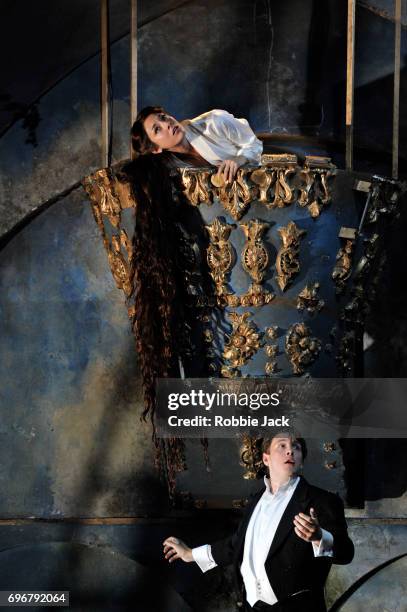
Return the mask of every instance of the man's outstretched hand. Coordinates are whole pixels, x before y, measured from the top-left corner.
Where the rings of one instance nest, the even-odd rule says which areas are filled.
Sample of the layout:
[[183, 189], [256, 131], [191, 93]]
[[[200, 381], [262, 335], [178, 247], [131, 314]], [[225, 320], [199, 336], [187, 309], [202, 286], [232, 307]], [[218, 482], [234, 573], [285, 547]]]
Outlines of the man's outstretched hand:
[[178, 559], [180, 559], [186, 562], [192, 562], [194, 561], [192, 553], [192, 549], [187, 546], [183, 541], [175, 537], [171, 536], [163, 542], [164, 551], [164, 556], [170, 563]]
[[302, 513], [297, 514], [294, 518], [294, 525], [295, 533], [301, 538], [307, 542], [314, 542], [317, 544], [319, 543], [322, 537], [322, 533], [315, 510], [312, 507], [310, 510], [310, 515]]

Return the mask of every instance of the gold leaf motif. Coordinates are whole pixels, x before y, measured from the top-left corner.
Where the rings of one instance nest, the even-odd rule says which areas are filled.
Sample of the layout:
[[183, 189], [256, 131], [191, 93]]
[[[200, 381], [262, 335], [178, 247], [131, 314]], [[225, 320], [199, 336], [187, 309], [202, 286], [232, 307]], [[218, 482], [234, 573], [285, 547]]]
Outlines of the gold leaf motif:
[[269, 205], [270, 203], [268, 200], [267, 193], [272, 182], [275, 177], [274, 172], [269, 172], [266, 168], [262, 168], [253, 171], [250, 176], [251, 181], [258, 185], [259, 189], [259, 195], [258, 200], [264, 204]]
[[247, 363], [260, 348], [260, 335], [256, 330], [252, 322], [248, 320], [252, 313], [247, 312], [240, 314], [233, 311], [227, 314], [231, 321], [233, 330], [225, 345], [223, 353], [223, 357], [229, 364], [232, 368], [237, 368]]
[[287, 182], [287, 177], [296, 171], [292, 168], [283, 169], [283, 168], [276, 171], [276, 175], [274, 189], [274, 198], [268, 207], [271, 208], [277, 207], [282, 208], [290, 204], [294, 201], [294, 193], [292, 189]]
[[227, 273], [231, 270], [234, 262], [234, 255], [232, 247], [229, 241], [230, 234], [234, 226], [223, 222], [217, 217], [211, 224], [206, 226], [210, 239], [210, 244], [207, 250], [207, 261], [211, 271], [211, 275], [215, 282], [217, 296], [229, 295], [225, 285]]
[[234, 378], [238, 376], [238, 371], [228, 366], [223, 365], [221, 368], [221, 377], [226, 378]]
[[214, 336], [212, 330], [208, 329], [207, 329], [205, 330], [204, 331], [204, 341], [207, 343], [212, 343], [214, 339]]
[[311, 365], [318, 356], [321, 349], [321, 342], [316, 338], [311, 336], [311, 330], [303, 323], [296, 323], [291, 326], [288, 331], [285, 342], [285, 349], [293, 369], [294, 374], [301, 375], [304, 371], [305, 367]]
[[190, 203], [196, 206], [202, 203], [210, 203], [209, 188], [208, 183], [209, 171], [201, 171], [197, 172], [192, 171], [188, 168], [181, 168], [181, 178], [184, 189], [184, 193]]
[[240, 464], [245, 468], [245, 472], [243, 476], [244, 479], [251, 480], [256, 479], [259, 471], [263, 466], [261, 449], [260, 446], [260, 440], [246, 434], [243, 434], [242, 439], [242, 444], [240, 454], [241, 459]]
[[112, 236], [112, 245], [108, 249], [108, 259], [114, 279], [118, 288], [123, 290], [126, 296], [128, 297], [132, 294], [133, 288], [130, 278], [130, 267], [128, 263], [121, 252], [120, 240], [118, 236]]
[[342, 293], [345, 287], [347, 279], [350, 277], [352, 271], [353, 255], [354, 241], [350, 239], [346, 239], [336, 255], [336, 263], [332, 274], [332, 278], [336, 286], [336, 293], [338, 294]]
[[276, 265], [276, 269], [277, 273], [276, 278], [281, 290], [284, 291], [288, 285], [292, 282], [293, 277], [300, 271], [300, 265], [298, 260], [299, 254], [299, 245], [300, 239], [307, 231], [298, 228], [294, 222], [290, 221], [287, 226], [279, 228], [278, 231], [282, 240], [282, 247], [277, 254]]
[[265, 348], [266, 355], [269, 357], [275, 357], [277, 354], [278, 350], [278, 346], [276, 345], [266, 345]]
[[265, 363], [265, 371], [267, 375], [269, 375], [275, 373], [277, 370], [277, 362], [275, 361], [270, 361]]
[[270, 326], [265, 329], [265, 331], [266, 335], [271, 339], [276, 339], [278, 336], [278, 326]]
[[245, 270], [256, 283], [262, 283], [264, 272], [267, 267], [269, 259], [267, 251], [261, 239], [264, 232], [270, 225], [255, 219], [240, 225], [246, 237], [246, 242], [241, 255], [242, 265]]
[[[130, 298], [133, 292], [132, 281], [134, 269], [134, 249], [132, 241], [127, 235], [126, 231], [120, 227], [122, 208], [137, 208], [129, 184], [121, 182], [118, 177], [118, 171], [113, 168], [107, 168], [98, 171], [92, 175], [85, 178], [83, 182], [84, 187], [91, 200], [93, 214], [101, 232], [104, 246], [107, 252], [109, 264], [111, 268], [112, 274], [118, 288], [124, 291], [126, 298]], [[113, 235], [104, 228], [110, 222], [114, 229]], [[129, 309], [129, 317], [134, 318], [134, 311]]]
[[239, 169], [235, 178], [230, 185], [225, 183], [224, 185], [218, 188], [214, 188], [222, 205], [229, 214], [236, 220], [240, 220], [245, 213], [252, 198], [250, 189], [245, 180], [245, 173], [243, 170]]
[[261, 285], [254, 283], [250, 285], [250, 286], [247, 292], [240, 296], [240, 306], [255, 306], [259, 307], [270, 303], [274, 299], [275, 295], [263, 289]]
[[[300, 189], [300, 195], [298, 201], [299, 205], [303, 207], [307, 206], [312, 218], [317, 218], [323, 209], [331, 201], [331, 196], [328, 185], [328, 178], [333, 175], [332, 168], [334, 167], [330, 162], [330, 158], [307, 157], [301, 175], [305, 183]], [[323, 167], [318, 167], [318, 162]]]
[[320, 286], [318, 282], [312, 283], [307, 284], [297, 297], [297, 308], [299, 311], [306, 310], [311, 313], [319, 312], [323, 307], [325, 302], [316, 295]]

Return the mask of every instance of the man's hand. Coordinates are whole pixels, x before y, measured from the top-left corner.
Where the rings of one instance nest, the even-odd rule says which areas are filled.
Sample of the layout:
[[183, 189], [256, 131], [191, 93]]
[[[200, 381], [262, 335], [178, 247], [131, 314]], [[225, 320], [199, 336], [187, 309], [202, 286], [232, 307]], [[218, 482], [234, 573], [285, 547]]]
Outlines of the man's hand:
[[181, 559], [185, 562], [192, 562], [194, 561], [192, 553], [192, 549], [187, 546], [183, 541], [171, 536], [163, 542], [164, 551], [164, 555], [167, 560], [171, 563], [177, 559]]
[[310, 510], [310, 516], [303, 513], [300, 513], [294, 517], [294, 525], [295, 533], [301, 538], [307, 542], [313, 542], [317, 544], [321, 541], [322, 535], [321, 529], [319, 525], [318, 519], [314, 509], [312, 507]]
[[243, 157], [237, 157], [235, 158], [222, 161], [218, 166], [218, 171], [216, 175], [220, 177], [223, 173], [223, 177], [226, 182], [232, 182], [236, 175], [238, 168], [243, 165], [247, 160]]

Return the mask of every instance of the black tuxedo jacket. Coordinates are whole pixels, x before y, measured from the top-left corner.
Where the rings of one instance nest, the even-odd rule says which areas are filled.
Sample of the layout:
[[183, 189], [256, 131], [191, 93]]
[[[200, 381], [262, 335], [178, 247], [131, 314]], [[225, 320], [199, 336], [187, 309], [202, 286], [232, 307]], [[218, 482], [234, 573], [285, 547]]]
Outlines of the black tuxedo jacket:
[[[266, 572], [273, 590], [278, 600], [282, 600], [301, 590], [309, 589], [313, 592], [315, 612], [326, 609], [324, 601], [323, 588], [332, 563], [343, 564], [351, 563], [354, 553], [353, 543], [348, 536], [343, 504], [338, 496], [311, 485], [302, 476], [278, 526], [265, 563]], [[229, 538], [212, 544], [211, 548], [213, 557], [218, 565], [234, 564], [236, 580], [240, 591], [244, 589], [240, 569], [243, 557], [245, 537], [250, 518], [265, 489], [264, 486], [249, 502], [241, 522], [235, 534]], [[300, 512], [310, 514], [310, 508], [314, 508], [321, 527], [332, 533], [334, 541], [333, 548], [333, 557], [314, 557], [312, 543], [306, 542], [295, 534], [293, 522], [294, 516]]]

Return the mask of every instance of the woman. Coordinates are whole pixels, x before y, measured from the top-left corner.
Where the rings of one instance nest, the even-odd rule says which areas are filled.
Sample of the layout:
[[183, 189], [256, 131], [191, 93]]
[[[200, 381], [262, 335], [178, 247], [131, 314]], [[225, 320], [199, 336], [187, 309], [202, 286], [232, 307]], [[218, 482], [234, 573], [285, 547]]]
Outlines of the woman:
[[[213, 110], [191, 120], [180, 123], [158, 106], [149, 106], [140, 111], [131, 129], [132, 145], [137, 158], [127, 166], [124, 173], [131, 182], [137, 205], [134, 250], [136, 265], [133, 279], [135, 311], [134, 328], [143, 381], [145, 403], [144, 418], [149, 414], [154, 424], [155, 398], [155, 383], [158, 378], [180, 375], [180, 362], [184, 367], [186, 375], [205, 376], [208, 372], [195, 370], [198, 364], [204, 370], [206, 365], [198, 357], [196, 348], [189, 352], [189, 331], [197, 330], [197, 314], [188, 304], [189, 298], [180, 257], [182, 240], [180, 227], [191, 226], [198, 227], [203, 224], [199, 212], [181, 198], [173, 198], [173, 183], [169, 173], [172, 168], [189, 165], [198, 166], [218, 166], [218, 175], [223, 175], [225, 181], [232, 181], [239, 167], [247, 163], [259, 164], [263, 145], [256, 137], [246, 120], [236, 118], [225, 110]], [[166, 447], [154, 436], [158, 455], [166, 459], [170, 491], [174, 490], [175, 474], [184, 467], [183, 445], [181, 440], [166, 440]]]
[[239, 167], [247, 163], [260, 164], [262, 149], [262, 143], [256, 136], [245, 119], [237, 119], [227, 111], [216, 109], [205, 113], [191, 120], [180, 122], [164, 111], [163, 107], [155, 106], [149, 106], [140, 111], [131, 131], [133, 148], [138, 155], [171, 153], [172, 157], [167, 155], [168, 162], [172, 158], [174, 165], [182, 165], [182, 162], [199, 166], [214, 165], [218, 167], [218, 174], [223, 174], [226, 181], [232, 181]]

